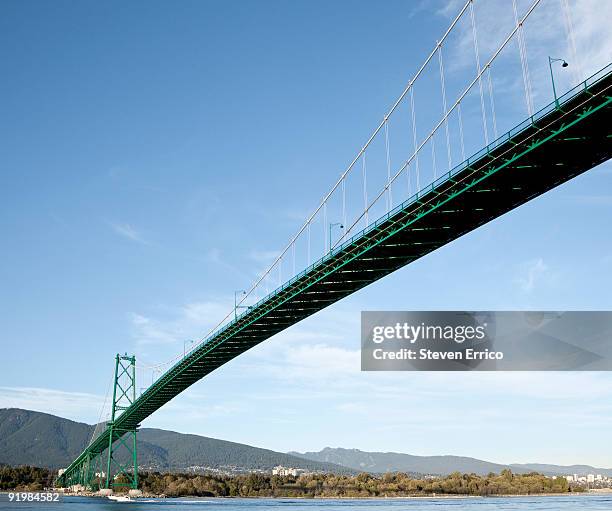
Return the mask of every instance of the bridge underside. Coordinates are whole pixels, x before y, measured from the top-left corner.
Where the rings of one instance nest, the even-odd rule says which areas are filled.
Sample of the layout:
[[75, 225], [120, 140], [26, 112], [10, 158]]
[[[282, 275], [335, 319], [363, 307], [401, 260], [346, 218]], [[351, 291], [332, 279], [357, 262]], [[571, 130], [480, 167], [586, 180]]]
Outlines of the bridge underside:
[[[371, 283], [607, 160], [612, 156], [612, 74], [608, 73], [593, 84], [586, 84], [560, 103], [559, 107], [528, 120], [455, 170], [397, 208], [263, 300], [218, 332], [169, 370], [122, 414], [114, 424], [126, 430], [136, 428], [140, 422], [179, 393], [217, 368], [273, 335]], [[69, 482], [78, 479], [79, 468], [91, 453], [100, 453], [109, 445], [107, 430], [70, 466], [60, 482]]]

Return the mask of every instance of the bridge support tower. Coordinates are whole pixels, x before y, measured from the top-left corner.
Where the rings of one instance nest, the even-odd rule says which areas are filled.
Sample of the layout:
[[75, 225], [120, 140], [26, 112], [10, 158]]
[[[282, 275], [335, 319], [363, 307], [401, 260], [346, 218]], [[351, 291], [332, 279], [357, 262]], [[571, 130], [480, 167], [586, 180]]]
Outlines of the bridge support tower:
[[[127, 487], [133, 490], [138, 488], [137, 437], [137, 427], [129, 430], [119, 429], [114, 425], [116, 416], [131, 405], [136, 399], [136, 379], [135, 356], [117, 354], [116, 358], [111, 419], [108, 425], [110, 433], [106, 464], [105, 481], [100, 485], [107, 489], [112, 489], [120, 487]], [[118, 458], [117, 454], [120, 449], [129, 452], [129, 458], [126, 462], [123, 457]]]

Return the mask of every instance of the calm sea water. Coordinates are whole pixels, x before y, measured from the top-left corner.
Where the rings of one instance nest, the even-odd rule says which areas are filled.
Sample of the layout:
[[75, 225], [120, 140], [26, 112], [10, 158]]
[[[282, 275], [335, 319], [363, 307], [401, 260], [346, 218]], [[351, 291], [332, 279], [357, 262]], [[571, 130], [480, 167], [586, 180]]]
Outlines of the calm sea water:
[[259, 511], [270, 510], [281, 511], [285, 509], [308, 511], [321, 511], [325, 510], [340, 511], [401, 511], [495, 511], [499, 510], [516, 511], [589, 511], [612, 510], [612, 495], [606, 496], [523, 497], [509, 498], [443, 499], [430, 498], [424, 499], [354, 500], [317, 499], [313, 500], [275, 499], [190, 499], [186, 498], [172, 499], [141, 499], [127, 503], [120, 503], [98, 498], [67, 497], [56, 503], [8, 503], [5, 494], [0, 500], [0, 510], [35, 509], [78, 511], [110, 510], [127, 509], [131, 511], [151, 510], [156, 511], [176, 511], [180, 510], [199, 511]]

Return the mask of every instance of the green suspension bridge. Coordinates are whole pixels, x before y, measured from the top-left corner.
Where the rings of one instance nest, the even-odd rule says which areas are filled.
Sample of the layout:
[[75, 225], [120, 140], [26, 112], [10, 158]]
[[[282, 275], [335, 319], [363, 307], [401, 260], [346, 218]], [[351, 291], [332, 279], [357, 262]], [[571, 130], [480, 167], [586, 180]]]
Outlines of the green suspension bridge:
[[[612, 155], [612, 63], [557, 96], [552, 65], [566, 61], [549, 57], [546, 72], [550, 71], [552, 101], [537, 112], [533, 112], [533, 91], [524, 35], [528, 19], [541, 3], [537, 0], [519, 17], [514, 0], [511, 28], [487, 61], [481, 66], [473, 1], [469, 0], [464, 6], [390, 111], [322, 202], [269, 268], [217, 328], [186, 353], [137, 398], [136, 389], [135, 357], [116, 355], [114, 388], [110, 420], [78, 457], [57, 477], [57, 486], [81, 485], [108, 488], [124, 485], [135, 489], [138, 485], [136, 438], [139, 425], [160, 407], [222, 365], [288, 327], [486, 223], [609, 159]], [[497, 130], [500, 96], [494, 96], [491, 70], [501, 55], [517, 49], [518, 74], [522, 76], [527, 114], [522, 122], [499, 136]], [[459, 91], [453, 104], [447, 103], [449, 76], [444, 69], [442, 53], [462, 23], [472, 31], [477, 71], [467, 87]], [[415, 118], [414, 88], [436, 61], [439, 74], [442, 118], [429, 130], [419, 132]], [[410, 104], [407, 127], [413, 141], [395, 174], [391, 172], [390, 124], [404, 103]], [[461, 107], [469, 103], [470, 93], [481, 110], [473, 109], [478, 123], [482, 122], [483, 138], [472, 137], [472, 145], [480, 143], [481, 150], [465, 159], [468, 128]], [[368, 200], [367, 173], [375, 141], [381, 139], [384, 185]], [[436, 139], [446, 141], [447, 170], [439, 173], [435, 150]], [[313, 225], [322, 225], [318, 233], [322, 251], [318, 260], [312, 262]], [[362, 205], [349, 219], [347, 195], [357, 195]], [[566, 11], [568, 47], [574, 47], [570, 11]], [[405, 200], [394, 207], [392, 198], [403, 195], [397, 190], [402, 175]], [[452, 140], [461, 155], [461, 163], [452, 166]], [[305, 269], [296, 272], [298, 253], [303, 256]], [[348, 192], [351, 179], [360, 186], [357, 194]], [[120, 448], [132, 454], [130, 458], [115, 455]], [[342, 234], [334, 241], [332, 227], [341, 228]], [[432, 172], [428, 183], [422, 187], [428, 168]], [[282, 280], [283, 266], [290, 277]], [[343, 222], [328, 222], [332, 217]], [[560, 1], [567, 10], [567, 0]]]

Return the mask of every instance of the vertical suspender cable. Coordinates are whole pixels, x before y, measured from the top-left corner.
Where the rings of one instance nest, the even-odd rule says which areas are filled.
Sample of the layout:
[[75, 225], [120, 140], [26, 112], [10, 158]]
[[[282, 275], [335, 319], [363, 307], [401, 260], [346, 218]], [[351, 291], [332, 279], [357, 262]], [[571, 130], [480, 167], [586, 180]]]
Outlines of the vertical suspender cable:
[[446, 143], [447, 147], [447, 151], [448, 169], [450, 170], [452, 167], [452, 162], [450, 141], [448, 120], [447, 113], [447, 103], [445, 85], [445, 80], [443, 64], [442, 55], [442, 47], [440, 43], [438, 43], [438, 51], [439, 63], [441, 86], [442, 91], [443, 107], [444, 114], [446, 118], [445, 121]]
[[410, 170], [410, 166], [409, 164], [406, 168], [407, 184], [408, 198], [411, 197], [411, 181]]
[[328, 249], [328, 241], [327, 226], [328, 228], [327, 221], [327, 202], [324, 202], [323, 213], [323, 226], [324, 248], [324, 253], [327, 253]]
[[346, 232], [345, 226], [346, 227], [347, 226], [346, 209], [346, 186], [345, 179], [343, 179], [342, 182], [342, 213], [343, 233], [341, 239], [345, 236]]
[[293, 262], [292, 269], [292, 276], [293, 278], [296, 274], [296, 267], [295, 248], [295, 241], [292, 245], [292, 258]]
[[308, 222], [307, 227], [307, 241], [308, 239], [307, 256], [308, 266], [312, 265], [311, 264], [311, 231], [310, 222]]
[[526, 102], [528, 114], [531, 118], [534, 112], [531, 93], [530, 79], [526, 51], [526, 47], [524, 39], [523, 27], [522, 22], [519, 21], [516, 3], [516, 0], [513, 0], [513, 10], [515, 22], [515, 25], [519, 27], [517, 33], [517, 41], [518, 43], [522, 69]]
[[414, 96], [412, 84], [411, 83], [410, 92], [411, 111], [412, 119], [413, 145], [414, 149], [416, 172], [416, 191], [418, 192], [420, 188], [420, 181], [419, 176], [420, 172], [419, 165], [419, 161], [417, 147], [416, 120], [415, 115]]
[[110, 389], [114, 379], [111, 375], [107, 388], [104, 400], [100, 412], [99, 417], [89, 442], [88, 447], [93, 441], [97, 437], [100, 430], [99, 428], [103, 423], [102, 419], [106, 408], [106, 404], [110, 394]]
[[489, 64], [487, 67], [488, 84], [489, 92], [490, 105], [492, 116], [493, 127], [494, 139], [496, 140], [498, 137], [495, 108], [494, 97], [491, 73], [491, 68]]
[[409, 164], [406, 168], [407, 187], [407, 196], [409, 199], [410, 195], [411, 188], [410, 177], [410, 166]]
[[568, 0], [561, 0], [562, 8], [564, 16], [566, 30], [569, 42], [572, 60], [572, 68], [574, 71], [574, 78], [576, 84], [580, 82], [582, 78], [582, 71], [580, 63], [578, 59], [575, 40], [573, 27], [569, 7]]
[[529, 98], [531, 111], [531, 115], [533, 115], [535, 111], [533, 103], [533, 95], [529, 69], [528, 58], [528, 54], [526, 46], [526, 39], [524, 27], [521, 22], [520, 30], [522, 42], [524, 58], [525, 67], [527, 80], [527, 84], [529, 93]]
[[362, 156], [362, 162], [363, 184], [363, 192], [365, 217], [365, 227], [367, 228], [369, 224], [368, 217], [368, 210], [367, 187], [367, 183], [366, 160], [366, 153], [367, 152], [363, 151]]
[[391, 165], [389, 144], [389, 140], [388, 119], [385, 119], [385, 142], [386, 150], [387, 172], [387, 213], [393, 208], [392, 199], [392, 194], [390, 185], [391, 175]]
[[[349, 174], [352, 170], [357, 168], [359, 159], [384, 127], [384, 123], [381, 122], [376, 128], [362, 147], [360, 153], [356, 155], [343, 172], [332, 188], [324, 197], [319, 204], [302, 225], [298, 231], [284, 248], [277, 258], [281, 256], [290, 249], [291, 243], [297, 239], [317, 215], [323, 206], [323, 202], [329, 199], [341, 182], [343, 178]], [[434, 47], [397, 99], [393, 104], [386, 115], [388, 117], [395, 112], [412, 88], [415, 82], [423, 73], [431, 61], [435, 56], [436, 49]], [[472, 0], [464, 0], [463, 6], [448, 27], [440, 39], [441, 45], [446, 40], [460, 21], [468, 8]], [[227, 319], [232, 315], [231, 311], [223, 320], [212, 328], [204, 337], [205, 339], [214, 332]], [[274, 265], [273, 262], [267, 271], [252, 286], [247, 295], [263, 280]], [[368, 209], [367, 205], [357, 219], [360, 221], [362, 216], [366, 216], [366, 226], [369, 222], [368, 213]], [[420, 180], [418, 164], [417, 158], [417, 181]], [[415, 153], [410, 157], [411, 161], [415, 157], [417, 152], [415, 147]], [[392, 178], [390, 185], [394, 182]], [[365, 165], [365, 156], [363, 162]], [[401, 171], [405, 168], [403, 165]], [[420, 185], [419, 181], [416, 185]]]
[[457, 106], [458, 117], [459, 127], [461, 146], [462, 157], [462, 161], [466, 161], [466, 156], [464, 138], [463, 124], [462, 117], [461, 107], [461, 103], [459, 102]]
[[[420, 150], [431, 138], [436, 131], [443, 125], [445, 118], [442, 118], [434, 127], [421, 143], [410, 158], [403, 164], [392, 178], [392, 182], [408, 167]], [[519, 25], [516, 25], [489, 59], [486, 64], [485, 68], [493, 63], [493, 62], [500, 54], [518, 31]], [[459, 96], [449, 111], [449, 115], [465, 97], [481, 78], [484, 73], [484, 69], [482, 69]], [[541, 0], [534, 0], [530, 7], [520, 20], [523, 24], [527, 18], [536, 8], [540, 4]], [[373, 202], [374, 203], [385, 194], [383, 189], [376, 197]], [[365, 213], [365, 211], [354, 220], [356, 224]]]
[[480, 96], [482, 117], [484, 134], [485, 138], [485, 144], [488, 145], [489, 143], [488, 130], [487, 124], [486, 113], [484, 102], [484, 95], [481, 76], [481, 71], [476, 27], [473, 4], [473, 0], [470, 0], [470, 13], [475, 54], [478, 77]]
[[432, 164], [433, 174], [434, 180], [437, 179], [437, 167], [436, 162], [435, 141], [435, 134], [433, 134], [430, 140], [432, 157]]

